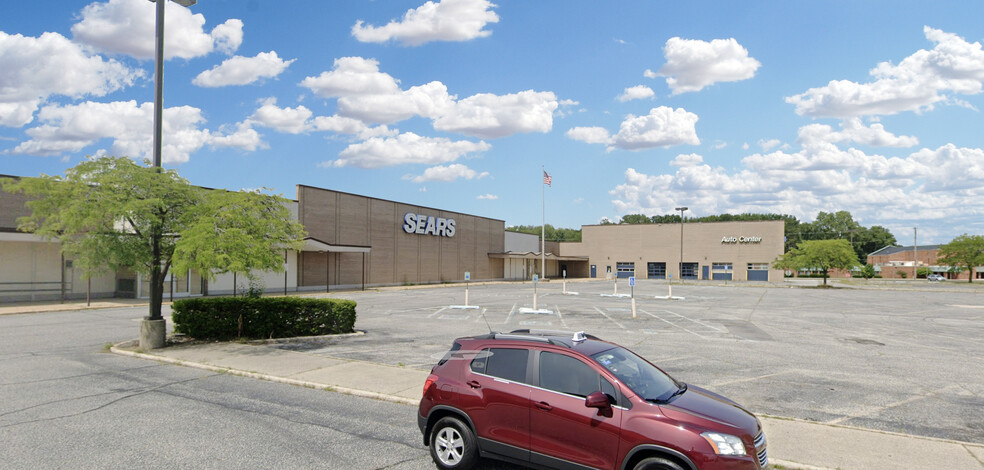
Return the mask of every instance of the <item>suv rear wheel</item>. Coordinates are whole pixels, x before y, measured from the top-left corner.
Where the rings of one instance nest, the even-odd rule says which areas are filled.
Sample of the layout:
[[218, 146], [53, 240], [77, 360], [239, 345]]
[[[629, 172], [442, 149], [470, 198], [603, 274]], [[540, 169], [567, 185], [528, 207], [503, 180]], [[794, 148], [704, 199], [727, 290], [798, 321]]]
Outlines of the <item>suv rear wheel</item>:
[[477, 461], [477, 446], [475, 437], [470, 428], [458, 418], [448, 416], [441, 419], [434, 425], [430, 440], [430, 448], [432, 457], [438, 468], [447, 470], [454, 469], [464, 469], [471, 468]]
[[634, 470], [682, 470], [684, 469], [674, 462], [660, 457], [649, 457], [639, 462], [634, 468]]

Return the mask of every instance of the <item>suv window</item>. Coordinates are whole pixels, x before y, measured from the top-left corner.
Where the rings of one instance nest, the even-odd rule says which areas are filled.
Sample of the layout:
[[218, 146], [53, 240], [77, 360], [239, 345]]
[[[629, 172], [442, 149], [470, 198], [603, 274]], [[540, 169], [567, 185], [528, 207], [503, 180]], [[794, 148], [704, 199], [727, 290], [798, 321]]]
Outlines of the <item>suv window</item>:
[[616, 395], [614, 386], [606, 380], [590, 366], [575, 358], [561, 354], [544, 351], [540, 353], [539, 376], [539, 386], [546, 389], [580, 397], [585, 397], [589, 394], [599, 390], [611, 396], [614, 402]]
[[471, 371], [514, 382], [526, 383], [526, 372], [529, 353], [528, 349], [494, 348], [484, 349], [471, 363]]

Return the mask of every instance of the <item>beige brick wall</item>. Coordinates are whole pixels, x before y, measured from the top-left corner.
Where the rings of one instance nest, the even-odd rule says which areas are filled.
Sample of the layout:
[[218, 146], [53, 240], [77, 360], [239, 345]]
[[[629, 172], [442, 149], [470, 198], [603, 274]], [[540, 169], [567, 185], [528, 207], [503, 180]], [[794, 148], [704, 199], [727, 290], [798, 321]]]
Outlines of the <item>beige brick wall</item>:
[[[616, 272], [618, 262], [634, 262], [635, 277], [647, 278], [647, 263], [652, 262], [666, 262], [666, 273], [679, 280], [679, 270], [681, 239], [681, 224], [621, 224], [582, 226], [582, 243], [560, 243], [561, 256], [585, 256], [589, 258], [588, 265], [597, 265], [597, 277], [605, 277], [606, 267], [610, 265], [612, 273]], [[780, 221], [752, 222], [687, 223], [683, 225], [683, 261], [687, 263], [698, 263], [698, 275], [703, 277], [703, 266], [710, 266], [714, 263], [731, 263], [733, 267], [732, 280], [747, 280], [747, 263], [770, 263], [783, 253], [784, 243], [784, 223]], [[724, 237], [762, 237], [761, 243], [722, 243]], [[783, 271], [770, 269], [769, 280], [776, 281], [783, 279]]]
[[[299, 185], [296, 192], [299, 205], [299, 220], [309, 232], [309, 236], [330, 244], [370, 246], [372, 251], [366, 255], [366, 283], [372, 285], [416, 284], [462, 279], [464, 271], [470, 271], [473, 279], [500, 279], [504, 276], [502, 259], [489, 259], [488, 253], [504, 251], [504, 221]], [[362, 253], [331, 253], [327, 261], [331, 285], [357, 285], [362, 283]], [[404, 215], [409, 212], [456, 220], [456, 234], [452, 237], [410, 234], [403, 231]], [[326, 276], [326, 254], [306, 252], [300, 256], [300, 286], [324, 285]]]

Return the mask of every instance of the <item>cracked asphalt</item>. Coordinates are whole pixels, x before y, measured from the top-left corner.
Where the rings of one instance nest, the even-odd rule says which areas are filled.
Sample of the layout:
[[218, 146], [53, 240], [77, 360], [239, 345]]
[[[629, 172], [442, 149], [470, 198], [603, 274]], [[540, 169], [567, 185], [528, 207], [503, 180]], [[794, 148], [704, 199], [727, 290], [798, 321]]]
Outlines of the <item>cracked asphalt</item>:
[[[637, 316], [632, 319], [630, 298], [600, 295], [616, 293], [612, 281], [570, 282], [567, 289], [580, 295], [562, 295], [562, 283], [555, 281], [538, 284], [538, 306], [551, 314], [522, 314], [518, 309], [532, 306], [533, 285], [516, 283], [470, 286], [470, 303], [480, 309], [449, 308], [464, 303], [463, 286], [332, 294], [358, 301], [358, 327], [367, 335], [326, 344], [300, 344], [280, 346], [286, 348], [306, 348], [308, 352], [418, 368], [427, 370], [443, 355], [455, 337], [526, 328], [581, 330], [632, 348], [680, 380], [717, 391], [757, 413], [984, 444], [984, 289], [941, 283], [912, 283], [904, 290], [787, 288], [751, 283], [724, 285], [693, 283], [673, 286], [672, 295], [685, 297], [676, 301], [654, 299], [668, 294], [666, 282], [639, 280], [635, 288]], [[631, 292], [625, 279], [619, 281], [618, 295]]]
[[[416, 428], [414, 407], [221, 374], [114, 355], [106, 351], [106, 345], [135, 337], [147, 307], [131, 308], [0, 316], [0, 467], [14, 469], [183, 468], [187, 469], [298, 468], [342, 468], [411, 470], [435, 468]], [[489, 465], [489, 469], [512, 467]]]

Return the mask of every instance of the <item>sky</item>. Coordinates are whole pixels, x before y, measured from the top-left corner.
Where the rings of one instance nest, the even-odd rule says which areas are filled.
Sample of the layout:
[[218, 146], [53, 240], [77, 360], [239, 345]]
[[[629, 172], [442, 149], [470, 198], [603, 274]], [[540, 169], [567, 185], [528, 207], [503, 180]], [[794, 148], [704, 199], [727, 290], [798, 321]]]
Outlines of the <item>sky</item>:
[[[301, 184], [505, 220], [507, 226], [548, 224], [573, 228], [635, 213], [662, 215], [686, 205], [688, 217], [745, 212], [790, 214], [808, 223], [820, 212], [849, 211], [862, 226], [886, 226], [903, 245], [911, 244], [917, 227], [919, 244], [944, 243], [963, 233], [984, 234], [984, 22], [984, 1], [725, 1], [447, 0], [201, 0], [189, 9], [168, 1], [165, 24], [163, 164], [198, 186], [233, 189], [265, 188], [292, 199]], [[21, 176], [58, 175], [92, 155], [128, 156], [141, 161], [152, 157], [155, 4], [146, 0], [37, 0], [8, 6], [0, 17], [0, 173]], [[550, 187], [543, 186], [543, 170], [553, 178]]]

